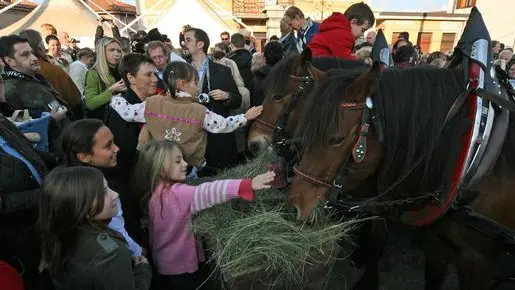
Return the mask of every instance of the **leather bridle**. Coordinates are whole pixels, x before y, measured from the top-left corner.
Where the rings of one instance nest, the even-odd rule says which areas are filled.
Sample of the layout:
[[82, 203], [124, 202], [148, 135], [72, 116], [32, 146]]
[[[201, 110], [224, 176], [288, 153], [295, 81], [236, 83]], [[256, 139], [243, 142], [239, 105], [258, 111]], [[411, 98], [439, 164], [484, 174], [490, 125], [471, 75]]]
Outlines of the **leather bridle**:
[[293, 92], [291, 101], [288, 105], [284, 107], [279, 119], [273, 124], [267, 121], [261, 119], [261, 117], [255, 119], [255, 121], [273, 130], [273, 134], [272, 143], [275, 146], [280, 145], [284, 146], [293, 144], [296, 140], [292, 138], [286, 138], [284, 134], [284, 130], [289, 120], [290, 115], [293, 111], [301, 98], [312, 90], [314, 85], [314, 81], [310, 70], [309, 76], [300, 76], [290, 75], [289, 79], [299, 83], [297, 89]]
[[[331, 181], [316, 177], [314, 175], [301, 171], [296, 165], [293, 171], [306, 180], [310, 181], [313, 184], [329, 188], [335, 188], [343, 190], [343, 178], [345, 174], [347, 164], [351, 155], [353, 156], [354, 162], [362, 162], [366, 155], [367, 139], [368, 133], [370, 126], [371, 119], [372, 103], [368, 104], [363, 102], [344, 102], [338, 107], [342, 110], [363, 110], [362, 114], [361, 123], [354, 127], [348, 136], [355, 136], [354, 145], [353, 149], [346, 157], [336, 177]], [[359, 130], [357, 133], [356, 131], [359, 125]]]

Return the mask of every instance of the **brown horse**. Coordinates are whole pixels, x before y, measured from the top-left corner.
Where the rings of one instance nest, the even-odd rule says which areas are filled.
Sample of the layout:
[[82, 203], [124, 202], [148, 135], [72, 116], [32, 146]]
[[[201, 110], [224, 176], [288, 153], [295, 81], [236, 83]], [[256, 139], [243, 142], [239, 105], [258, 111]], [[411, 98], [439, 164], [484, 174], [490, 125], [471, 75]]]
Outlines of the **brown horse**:
[[[329, 77], [324, 83], [313, 92], [314, 96], [307, 110], [299, 135], [303, 152], [289, 195], [289, 201], [296, 206], [301, 217], [307, 216], [319, 203], [323, 204], [344, 186], [345, 190], [338, 198], [348, 201], [360, 201], [340, 203], [346, 211], [361, 214], [377, 214], [398, 222], [409, 212], [413, 212], [427, 204], [444, 204], [443, 194], [450, 186], [450, 177], [460, 157], [463, 132], [470, 124], [467, 106], [462, 107], [451, 120], [447, 120], [448, 112], [460, 94], [467, 90], [463, 84], [463, 69], [414, 68], [402, 70], [390, 68], [381, 74], [378, 63], [366, 72], [347, 72]], [[448, 262], [453, 261], [457, 267], [461, 289], [489, 289], [492, 265], [506, 245], [492, 229], [492, 222], [479, 228], [457, 204], [456, 209], [427, 226], [421, 228], [421, 245], [426, 255], [426, 289], [440, 289], [444, 280]], [[480, 194], [470, 205], [473, 210], [509, 228], [515, 227], [514, 199], [515, 189], [515, 133], [512, 129], [508, 134], [500, 156], [491, 173], [475, 188]], [[370, 126], [365, 108], [373, 106], [381, 125], [377, 128]], [[361, 170], [342, 170], [353, 167], [355, 163], [368, 165], [355, 167]], [[515, 118], [510, 118], [510, 127], [515, 129]], [[377, 236], [384, 236], [384, 229], [379, 229]], [[371, 283], [368, 289], [377, 289], [377, 284]], [[501, 226], [493, 225], [494, 230], [505, 229]], [[384, 137], [383, 144], [379, 142], [378, 134]]]
[[271, 144], [287, 146], [292, 137], [294, 136], [304, 112], [305, 105], [310, 94], [313, 89], [320, 81], [324, 79], [328, 71], [334, 69], [353, 69], [367, 66], [363, 63], [336, 58], [324, 57], [312, 59], [310, 49], [305, 49], [301, 55], [286, 58], [274, 66], [264, 83], [266, 95], [263, 102], [263, 112], [260, 117], [253, 122], [250, 129], [248, 139], [248, 148], [252, 154], [258, 155]]
[[[368, 67], [364, 63], [333, 58], [317, 58], [311, 59], [311, 52], [307, 48], [300, 56], [287, 58], [275, 66], [266, 81], [266, 97], [263, 103], [264, 109], [262, 115], [252, 124], [249, 134], [248, 143], [250, 151], [255, 155], [260, 154], [264, 149], [273, 144], [284, 158], [288, 164], [296, 162], [298, 142], [292, 142], [300, 124], [305, 111], [305, 107], [309, 100], [314, 95], [309, 93], [326, 78], [329, 70], [336, 69], [334, 72], [342, 70], [364, 69]], [[356, 241], [362, 250], [354, 252], [352, 259], [359, 268], [364, 267], [365, 271], [360, 281], [361, 289], [371, 289], [369, 285], [375, 285], [378, 279], [377, 260], [382, 254], [382, 247], [387, 237], [386, 232], [381, 231], [382, 223], [376, 221], [366, 222], [361, 231], [360, 241]], [[359, 165], [353, 166], [354, 172], [365, 172], [371, 166], [366, 161]], [[371, 232], [375, 235], [373, 239], [368, 238]], [[364, 171], [359, 168], [365, 168]]]

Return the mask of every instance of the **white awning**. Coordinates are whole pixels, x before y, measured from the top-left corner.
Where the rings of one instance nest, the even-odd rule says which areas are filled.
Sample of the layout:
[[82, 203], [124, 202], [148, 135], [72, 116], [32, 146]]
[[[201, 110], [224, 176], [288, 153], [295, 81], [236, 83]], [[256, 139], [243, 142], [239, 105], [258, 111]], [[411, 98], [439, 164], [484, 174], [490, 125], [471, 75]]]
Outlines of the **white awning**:
[[[65, 31], [72, 37], [81, 40], [79, 47], [94, 47], [94, 37], [97, 25], [96, 15], [90, 11], [82, 4], [76, 0], [42, 0], [41, 4], [23, 18], [0, 31], [0, 35], [5, 35], [17, 33], [22, 30], [30, 28], [39, 31], [42, 24], [47, 23], [54, 25], [58, 31]], [[110, 29], [105, 29], [106, 35], [111, 35]]]
[[235, 27], [229, 27], [220, 17], [215, 11], [211, 10], [209, 6], [200, 0], [177, 0], [175, 4], [165, 13], [161, 19], [158, 19], [153, 27], [148, 28], [158, 28], [160, 33], [165, 34], [171, 39], [174, 46], [179, 47], [178, 39], [179, 34], [183, 26], [187, 24], [191, 25], [192, 27], [199, 28], [205, 31], [209, 36], [212, 48], [217, 43], [221, 41], [220, 37], [220, 33], [224, 31], [231, 33], [235, 32]]

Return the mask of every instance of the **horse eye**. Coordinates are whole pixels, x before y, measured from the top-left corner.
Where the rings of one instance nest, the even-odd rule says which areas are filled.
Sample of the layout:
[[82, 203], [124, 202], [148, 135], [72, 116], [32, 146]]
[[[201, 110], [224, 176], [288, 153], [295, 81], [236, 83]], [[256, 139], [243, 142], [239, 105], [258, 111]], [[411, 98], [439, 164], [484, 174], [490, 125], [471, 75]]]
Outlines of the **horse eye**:
[[345, 138], [343, 137], [331, 137], [329, 140], [329, 145], [334, 146], [341, 145], [343, 142]]
[[281, 95], [274, 95], [271, 97], [275, 100], [281, 100], [283, 96]]

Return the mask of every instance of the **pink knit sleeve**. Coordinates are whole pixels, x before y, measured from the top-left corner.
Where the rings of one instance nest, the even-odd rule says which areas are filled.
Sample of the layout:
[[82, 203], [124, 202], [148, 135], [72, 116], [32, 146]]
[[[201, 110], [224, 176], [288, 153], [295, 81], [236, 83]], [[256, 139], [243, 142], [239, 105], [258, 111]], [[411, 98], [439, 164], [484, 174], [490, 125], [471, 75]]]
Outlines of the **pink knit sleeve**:
[[238, 197], [248, 200], [252, 200], [254, 197], [254, 193], [251, 184], [251, 180], [244, 179], [246, 180], [223, 180], [205, 183], [202, 184], [196, 187], [193, 195], [193, 199], [191, 205], [191, 212], [192, 214], [208, 208], [214, 205], [224, 203], [231, 199]]

